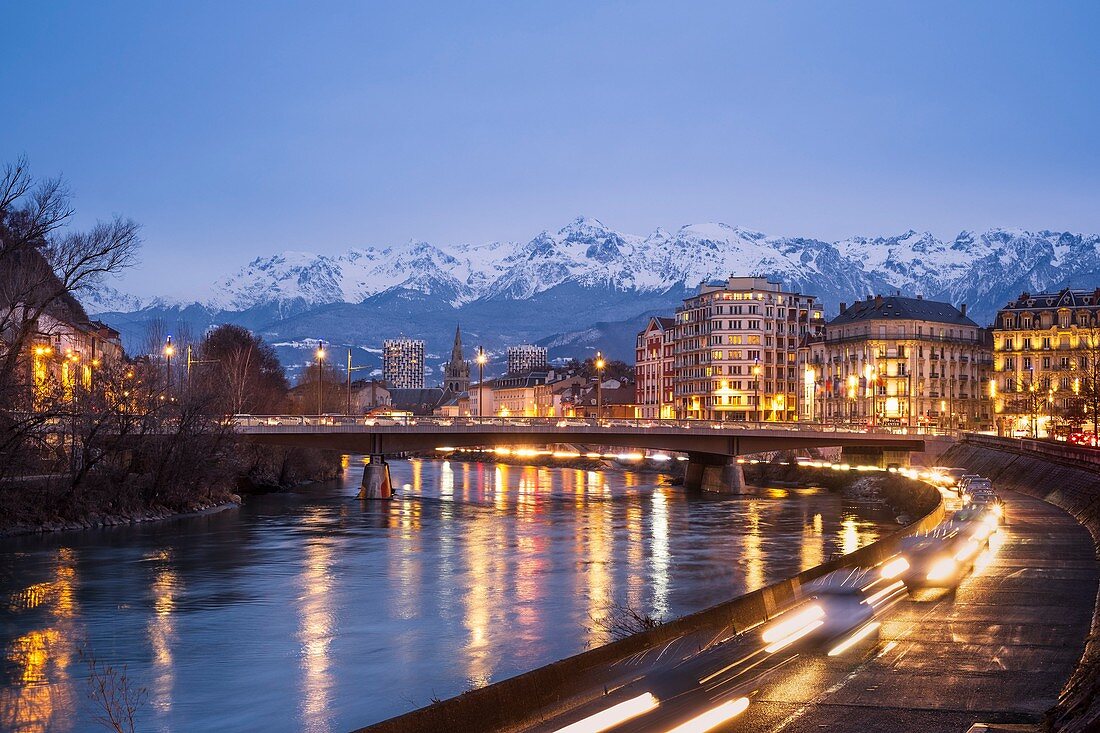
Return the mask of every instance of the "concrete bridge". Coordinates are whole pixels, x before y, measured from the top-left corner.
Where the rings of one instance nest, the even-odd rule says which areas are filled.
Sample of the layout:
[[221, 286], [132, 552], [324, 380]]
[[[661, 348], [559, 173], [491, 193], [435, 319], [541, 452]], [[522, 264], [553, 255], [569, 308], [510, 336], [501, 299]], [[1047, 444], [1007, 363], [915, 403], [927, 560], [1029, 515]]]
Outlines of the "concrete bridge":
[[543, 446], [553, 444], [583, 444], [661, 450], [688, 454], [684, 487], [724, 493], [740, 493], [745, 483], [737, 456], [768, 451], [836, 447], [860, 455], [860, 463], [907, 464], [910, 452], [925, 450], [925, 435], [915, 431], [803, 423], [757, 423], [577, 418], [462, 418], [438, 417], [384, 418], [353, 416], [261, 416], [241, 415], [233, 417], [238, 433], [257, 443], [335, 450], [368, 455], [360, 498], [388, 498], [392, 495], [385, 455], [447, 447]]

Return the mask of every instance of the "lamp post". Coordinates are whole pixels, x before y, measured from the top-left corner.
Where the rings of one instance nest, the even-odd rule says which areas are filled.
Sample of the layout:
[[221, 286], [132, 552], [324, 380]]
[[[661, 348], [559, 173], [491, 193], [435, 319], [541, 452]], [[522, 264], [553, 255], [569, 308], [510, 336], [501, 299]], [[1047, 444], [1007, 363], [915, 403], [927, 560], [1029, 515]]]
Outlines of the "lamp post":
[[171, 399], [172, 378], [171, 363], [171, 359], [174, 353], [175, 349], [172, 342], [172, 338], [169, 334], [167, 337], [163, 352], [166, 358], [167, 386], [167, 390], [166, 391], [169, 399]]
[[804, 404], [801, 411], [805, 414], [809, 414], [811, 423], [813, 423], [816, 413], [815, 404], [817, 396], [817, 373], [811, 365], [807, 364], [806, 371], [802, 379], [802, 397], [804, 402], [810, 402], [808, 410]]
[[487, 362], [487, 357], [482, 346], [479, 346], [477, 355], [475, 360], [478, 366], [478, 419], [482, 418], [484, 413], [483, 390], [483, 381], [484, 367]]
[[218, 360], [208, 359], [194, 359], [192, 355], [193, 351], [192, 347], [189, 343], [186, 350], [186, 384], [188, 392], [190, 393], [191, 387], [191, 370], [193, 365], [198, 364], [205, 364], [216, 363]]
[[[997, 390], [995, 378], [991, 377], [989, 380], [988, 387], [992, 414], [992, 418], [996, 428], [999, 437], [1001, 434], [1001, 427], [999, 419], [997, 417], [997, 410], [996, 406]], [[979, 391], [979, 398], [980, 396], [980, 389]]]
[[319, 341], [315, 356], [316, 357], [318, 372], [318, 404], [317, 415], [320, 416], [323, 412], [323, 362], [325, 355], [323, 341]]
[[754, 363], [752, 371], [754, 387], [754, 422], [760, 422], [762, 417], [762, 411], [760, 406], [759, 383], [760, 383], [761, 367], [759, 363], [759, 358]]
[[360, 366], [352, 366], [352, 351], [349, 347], [347, 355], [347, 393], [346, 414], [351, 415], [352, 383], [352, 373], [355, 371], [370, 368], [366, 365]]
[[1028, 391], [1029, 393], [1028, 404], [1031, 421], [1031, 437], [1037, 440], [1038, 434], [1037, 435], [1038, 428], [1037, 424], [1038, 414], [1037, 397], [1036, 393], [1037, 389], [1034, 379], [1034, 367], [1028, 367], [1029, 375]]
[[600, 351], [598, 350], [594, 364], [597, 372], [597, 403], [596, 416], [598, 421], [602, 416], [602, 373], [605, 366], [605, 361]]
[[853, 374], [849, 374], [847, 378], [849, 405], [849, 428], [855, 420], [856, 404], [858, 384], [858, 378]]

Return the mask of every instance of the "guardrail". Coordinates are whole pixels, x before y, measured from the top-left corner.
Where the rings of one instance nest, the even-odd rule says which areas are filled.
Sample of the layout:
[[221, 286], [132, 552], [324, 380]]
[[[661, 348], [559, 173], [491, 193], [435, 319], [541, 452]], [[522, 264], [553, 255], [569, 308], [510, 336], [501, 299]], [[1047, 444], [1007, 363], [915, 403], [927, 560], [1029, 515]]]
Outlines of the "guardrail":
[[535, 428], [616, 428], [748, 431], [764, 430], [891, 435], [953, 435], [951, 431], [930, 428], [888, 427], [840, 423], [719, 421], [628, 418], [524, 417], [494, 417], [392, 416], [325, 415], [236, 415], [229, 418], [237, 427], [270, 427], [293, 426], [334, 427], [407, 427], [454, 428], [501, 427]]
[[996, 449], [1030, 453], [1065, 463], [1085, 464], [1091, 467], [1100, 468], [1100, 449], [1066, 443], [1024, 438], [1013, 438], [973, 433], [966, 433], [962, 436], [965, 443]]

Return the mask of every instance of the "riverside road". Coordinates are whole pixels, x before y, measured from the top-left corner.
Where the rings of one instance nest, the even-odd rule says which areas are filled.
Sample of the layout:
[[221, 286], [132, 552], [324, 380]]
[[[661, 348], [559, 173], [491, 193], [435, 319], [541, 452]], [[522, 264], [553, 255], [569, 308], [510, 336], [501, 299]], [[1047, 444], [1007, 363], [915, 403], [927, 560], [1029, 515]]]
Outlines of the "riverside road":
[[[879, 642], [870, 648], [831, 658], [822, 654], [797, 656], [768, 674], [757, 687], [747, 711], [716, 730], [799, 733], [827, 731], [961, 733], [977, 722], [1036, 723], [1055, 701], [1084, 649], [1097, 593], [1098, 573], [1091, 536], [1070, 515], [1047, 503], [1017, 493], [1005, 492], [1007, 524], [1000, 531], [1002, 542], [987, 566], [964, 580], [956, 592], [920, 591], [893, 609], [883, 622]], [[584, 706], [571, 715], [537, 728], [550, 731], [579, 717]], [[704, 699], [693, 701], [701, 712], [715, 702]], [[656, 720], [644, 725], [641, 718], [629, 730], [647, 730]]]

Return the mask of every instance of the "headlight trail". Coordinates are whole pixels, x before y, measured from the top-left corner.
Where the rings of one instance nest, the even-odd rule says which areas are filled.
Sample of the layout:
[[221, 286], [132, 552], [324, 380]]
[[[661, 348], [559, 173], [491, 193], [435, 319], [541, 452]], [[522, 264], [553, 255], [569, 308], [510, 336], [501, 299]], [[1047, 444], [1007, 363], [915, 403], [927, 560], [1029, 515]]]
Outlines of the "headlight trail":
[[957, 569], [957, 565], [954, 559], [950, 557], [943, 557], [936, 561], [927, 575], [927, 580], [932, 581], [938, 581], [945, 580], [954, 575]]
[[909, 569], [910, 565], [906, 558], [899, 556], [883, 565], [880, 572], [882, 578], [887, 579], [892, 579]]
[[659, 702], [652, 693], [647, 692], [627, 700], [558, 730], [557, 733], [599, 733], [652, 710], [658, 706]]
[[868, 637], [881, 626], [880, 622], [874, 621], [864, 626], [828, 652], [828, 656], [837, 656], [843, 653], [862, 640]]
[[746, 696], [724, 703], [681, 724], [667, 731], [666, 733], [704, 733], [728, 721], [744, 712], [749, 707], [749, 700]]

